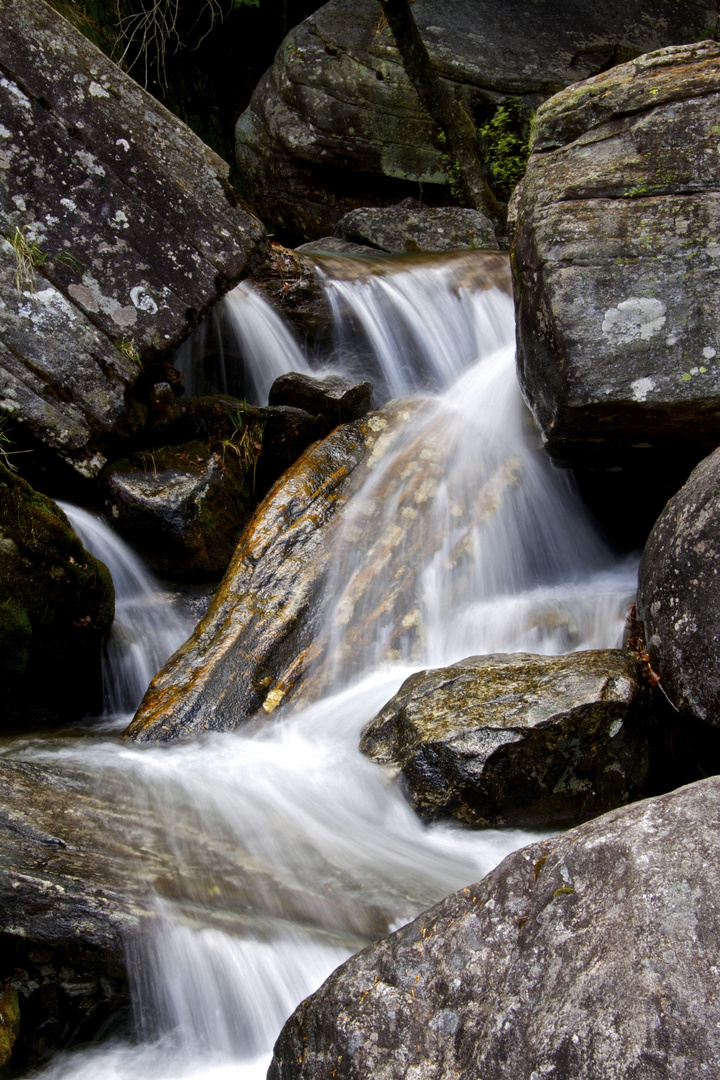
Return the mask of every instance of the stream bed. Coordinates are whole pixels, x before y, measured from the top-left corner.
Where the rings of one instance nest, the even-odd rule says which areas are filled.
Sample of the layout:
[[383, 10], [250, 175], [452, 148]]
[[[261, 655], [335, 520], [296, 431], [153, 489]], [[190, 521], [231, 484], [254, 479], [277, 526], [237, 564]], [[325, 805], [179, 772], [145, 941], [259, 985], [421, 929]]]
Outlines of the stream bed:
[[[106, 715], [62, 737], [14, 740], [2, 749], [10, 757], [83, 773], [99, 794], [150, 824], [169, 871], [160, 877], [145, 874], [143, 850], [127, 853], [127, 874], [136, 876], [159, 915], [153, 933], [127, 943], [134, 1014], [133, 1032], [56, 1057], [42, 1072], [42, 1078], [179, 1080], [193, 1077], [261, 1080], [283, 1021], [348, 955], [406, 922], [432, 903], [481, 877], [532, 835], [516, 830], [467, 830], [451, 824], [423, 825], [403, 798], [395, 771], [372, 764], [357, 752], [360, 731], [413, 671], [481, 653], [529, 651], [548, 654], [618, 645], [635, 584], [635, 562], [612, 553], [597, 532], [565, 472], [554, 467], [542, 448], [515, 381], [512, 301], [503, 289], [478, 287], [478, 277], [452, 257], [439, 261], [377, 263], [372, 273], [335, 275], [328, 262], [326, 285], [337, 323], [335, 362], [355, 374], [366, 369], [386, 397], [422, 395], [427, 403], [415, 428], [403, 432], [346, 508], [330, 579], [326, 633], [331, 644], [321, 700], [281, 709], [262, 725], [167, 747], [142, 747], [119, 738], [152, 674], [193, 629], [133, 554], [104, 523], [81, 510], [65, 508], [87, 547], [111, 566], [119, 601], [116, 627], [107, 654]], [[257, 344], [245, 347], [256, 387], [272, 355], [274, 374], [293, 368], [293, 352], [262, 309]], [[382, 607], [400, 570], [411, 564], [411, 601], [400, 627]], [[263, 303], [243, 290], [230, 307], [249, 323]], [[352, 626], [372, 612], [373, 635], [357, 645]], [[369, 533], [362, 525], [378, 508], [383, 525]]]

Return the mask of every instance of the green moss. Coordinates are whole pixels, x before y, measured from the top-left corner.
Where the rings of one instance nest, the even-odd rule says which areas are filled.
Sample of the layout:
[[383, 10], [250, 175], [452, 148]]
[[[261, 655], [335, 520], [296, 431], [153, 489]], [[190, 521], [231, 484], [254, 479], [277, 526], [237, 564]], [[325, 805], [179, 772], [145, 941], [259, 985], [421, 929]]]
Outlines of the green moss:
[[20, 1014], [18, 994], [13, 987], [4, 987], [0, 993], [0, 1067], [5, 1065], [11, 1057], [13, 1047], [19, 1033], [20, 1021]]
[[530, 139], [534, 113], [528, 106], [515, 99], [510, 99], [498, 107], [492, 118], [478, 129], [483, 162], [490, 176], [492, 186], [500, 198], [508, 200], [516, 184], [524, 177], [529, 153]]

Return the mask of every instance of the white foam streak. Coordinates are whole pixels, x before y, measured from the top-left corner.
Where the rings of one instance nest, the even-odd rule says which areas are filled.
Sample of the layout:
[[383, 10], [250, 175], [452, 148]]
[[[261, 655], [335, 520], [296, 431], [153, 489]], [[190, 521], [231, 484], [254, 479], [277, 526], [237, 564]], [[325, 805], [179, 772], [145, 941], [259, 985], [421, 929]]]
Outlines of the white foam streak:
[[[251, 404], [266, 405], [271, 385], [277, 377], [291, 371], [308, 373], [310, 368], [290, 329], [270, 304], [247, 283], [241, 283], [221, 300], [208, 317], [176, 352], [175, 366], [182, 372], [186, 394], [223, 393], [246, 399]], [[212, 353], [212, 360], [207, 359], [207, 353]]]
[[77, 507], [61, 502], [61, 506], [87, 550], [106, 565], [110, 571], [115, 589], [115, 621], [105, 648], [103, 668], [103, 686], [106, 717], [125, 716], [134, 712], [154, 675], [170, 656], [190, 634], [193, 626], [176, 612], [151, 571], [131, 548], [109, 528], [103, 519]]

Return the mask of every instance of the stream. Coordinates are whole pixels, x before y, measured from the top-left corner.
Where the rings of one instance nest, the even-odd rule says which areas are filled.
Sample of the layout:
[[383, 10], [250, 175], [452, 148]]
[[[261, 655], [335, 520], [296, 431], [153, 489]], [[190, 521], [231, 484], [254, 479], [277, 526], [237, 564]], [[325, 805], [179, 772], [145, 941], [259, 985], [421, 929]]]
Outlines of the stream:
[[[508, 853], [533, 839], [527, 832], [499, 830], [471, 831], [448, 824], [422, 825], [403, 799], [394, 774], [364, 759], [356, 749], [361, 730], [412, 671], [480, 653], [514, 651], [553, 653], [618, 645], [635, 582], [635, 564], [608, 549], [575, 492], [570, 474], [555, 467], [542, 448], [515, 381], [513, 303], [499, 287], [480, 288], [470, 252], [462, 258], [376, 261], [368, 274], [338, 274], [321, 259], [336, 326], [332, 363], [355, 375], [367, 370], [382, 398], [421, 395], [426, 402], [411, 430], [402, 431], [344, 512], [331, 578], [326, 632], [332, 642], [321, 701], [281, 710], [261, 729], [209, 736], [179, 746], [149, 747], [121, 741], [117, 734], [129, 721], [151, 676], [193, 628], [133, 553], [101, 520], [78, 508], [64, 507], [87, 547], [111, 568], [117, 591], [117, 619], [106, 657], [104, 716], [63, 738], [19, 739], [3, 752], [14, 757], [88, 772], [99, 790], [119, 790], [156, 825], [173, 868], [171, 885], [153, 896], [160, 919], [152, 936], [129, 944], [135, 1031], [52, 1059], [42, 1079], [109, 1080], [264, 1077], [278, 1033], [292, 1009], [353, 952], [404, 923], [441, 897], [482, 877]], [[257, 401], [278, 373], [313, 366], [275, 314], [246, 286], [240, 286], [213, 318], [236, 325]], [[400, 625], [388, 598], [401, 571], [407, 596]], [[373, 613], [371, 640], [353, 633]], [[142, 875], [142, 853], [137, 853], [127, 873]], [[233, 386], [232, 373], [214, 372], [224, 388]], [[192, 349], [186, 346], [180, 367], [193, 368]], [[202, 371], [191, 377], [193, 388], [204, 387]]]

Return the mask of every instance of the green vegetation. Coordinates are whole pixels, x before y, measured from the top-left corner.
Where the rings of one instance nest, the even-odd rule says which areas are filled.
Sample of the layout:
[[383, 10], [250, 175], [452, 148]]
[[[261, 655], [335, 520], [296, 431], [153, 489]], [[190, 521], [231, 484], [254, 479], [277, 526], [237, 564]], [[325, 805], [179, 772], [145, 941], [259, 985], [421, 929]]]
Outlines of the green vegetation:
[[511, 99], [498, 107], [491, 119], [481, 126], [478, 131], [481, 147], [481, 157], [490, 177], [492, 186], [500, 198], [507, 202], [514, 188], [524, 175], [529, 154], [530, 133], [534, 112], [517, 100]]
[[257, 465], [262, 453], [262, 442], [264, 431], [264, 423], [254, 420], [250, 417], [247, 403], [243, 402], [238, 410], [226, 409], [226, 415], [233, 429], [230, 438], [222, 441], [223, 453], [227, 450], [231, 450], [237, 457], [247, 472], [252, 471], [252, 490], [254, 494]]
[[52, 256], [47, 252], [43, 251], [36, 239], [28, 236], [27, 227], [20, 228], [16, 226], [5, 237], [15, 252], [16, 263], [15, 274], [15, 282], [17, 291], [20, 296], [27, 289], [31, 294], [35, 292], [36, 279], [35, 275], [36, 269], [41, 271], [50, 260], [58, 265], [64, 266], [80, 274], [83, 267], [83, 263], [74, 256], [66, 252]]
[[118, 342], [117, 341], [116, 346], [119, 350], [136, 364], [141, 364], [141, 358], [138, 351], [134, 337]]

